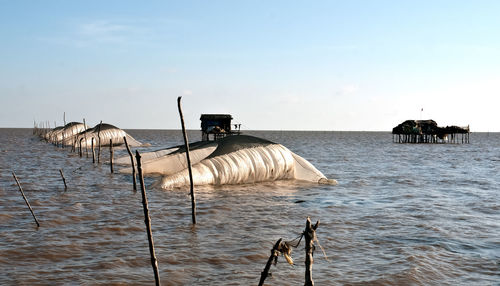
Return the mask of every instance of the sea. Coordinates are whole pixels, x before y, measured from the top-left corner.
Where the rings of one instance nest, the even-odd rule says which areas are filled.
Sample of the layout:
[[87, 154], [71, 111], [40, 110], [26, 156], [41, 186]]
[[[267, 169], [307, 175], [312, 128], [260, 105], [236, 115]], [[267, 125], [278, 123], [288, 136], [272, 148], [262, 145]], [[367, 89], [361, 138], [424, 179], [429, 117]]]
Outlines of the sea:
[[[197, 223], [192, 225], [189, 188], [165, 190], [151, 186], [159, 177], [145, 177], [145, 183], [161, 285], [257, 285], [275, 242], [281, 238], [295, 246], [292, 250], [293, 265], [288, 264], [283, 256], [279, 256], [264, 285], [303, 285], [305, 273], [305, 243], [301, 238], [308, 216], [313, 223], [319, 222], [316, 234], [312, 275], [315, 285], [500, 285], [500, 133], [470, 133], [470, 144], [394, 144], [390, 132], [247, 131], [245, 134], [261, 137], [283, 145], [310, 162], [327, 177], [338, 181], [338, 185], [323, 185], [292, 181], [267, 182], [254, 184], [195, 187]], [[71, 148], [61, 148], [41, 140], [28, 129], [5, 129], [0, 129], [0, 285], [151, 285], [155, 282], [149, 251], [141, 193], [133, 190], [131, 175], [110, 171], [110, 149], [102, 148], [100, 162], [93, 163], [91, 154], [72, 152]], [[133, 138], [152, 145], [136, 149], [145, 152], [183, 144], [181, 130], [126, 130]], [[12, 176], [14, 171], [41, 226], [36, 224]], [[201, 140], [201, 131], [191, 130], [188, 134], [190, 142]], [[126, 149], [115, 148], [114, 157], [127, 156]], [[67, 185], [65, 189], [59, 169], [63, 172]]]

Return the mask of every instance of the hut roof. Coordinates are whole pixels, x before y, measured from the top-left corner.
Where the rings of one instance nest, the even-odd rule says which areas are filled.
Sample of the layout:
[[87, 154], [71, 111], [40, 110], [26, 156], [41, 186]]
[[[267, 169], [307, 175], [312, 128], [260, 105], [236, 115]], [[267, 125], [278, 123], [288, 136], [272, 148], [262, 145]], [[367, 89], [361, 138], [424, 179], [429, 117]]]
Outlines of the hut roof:
[[441, 134], [462, 133], [466, 133], [470, 132], [469, 127], [461, 127], [455, 126], [439, 127], [434, 120], [407, 120], [395, 127], [393, 129], [392, 133], [395, 134]]
[[218, 120], [227, 119], [231, 120], [233, 119], [231, 115], [229, 114], [202, 114], [200, 118], [200, 120]]

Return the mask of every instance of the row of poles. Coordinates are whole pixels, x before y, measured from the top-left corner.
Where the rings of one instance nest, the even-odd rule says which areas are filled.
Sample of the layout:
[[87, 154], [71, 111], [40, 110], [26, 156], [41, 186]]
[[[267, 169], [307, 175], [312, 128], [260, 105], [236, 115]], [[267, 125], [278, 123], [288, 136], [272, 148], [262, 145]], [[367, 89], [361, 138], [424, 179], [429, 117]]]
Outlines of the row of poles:
[[[154, 240], [152, 232], [147, 195], [144, 180], [141, 161], [141, 156], [138, 150], [136, 150], [137, 176], [134, 161], [133, 154], [128, 144], [125, 135], [124, 138], [125, 146], [129, 155], [131, 160], [132, 170], [133, 190], [137, 192], [137, 184], [136, 177], [138, 176], [141, 189], [142, 202], [145, 220], [146, 230], [148, 239], [151, 261], [155, 279], [155, 285], [160, 286], [160, 277], [158, 263], [155, 252]], [[305, 263], [306, 267], [305, 274], [305, 286], [313, 286], [312, 271], [314, 244], [316, 237], [315, 231], [319, 225], [319, 221], [313, 226], [309, 218], [307, 218], [306, 227], [302, 235], [305, 239], [305, 244], [306, 258]], [[190, 155], [189, 144], [182, 111], [181, 101], [182, 97], [179, 96], [177, 100], [180, 119], [185, 147], [190, 182], [191, 214], [193, 226], [196, 224], [196, 202], [194, 190], [194, 185]], [[280, 253], [284, 255], [287, 251], [290, 255], [290, 249], [284, 241], [280, 238], [276, 243], [271, 251], [271, 254], [261, 275], [259, 286], [263, 285], [264, 281], [269, 275], [269, 270], [274, 260], [275, 264]], [[13, 176], [26, 203], [38, 227], [41, 226], [33, 211], [25, 195], [17, 177], [13, 171]], [[113, 174], [113, 142], [110, 138], [110, 170]], [[98, 151], [97, 162], [100, 163], [101, 146], [99, 132], [98, 134]], [[67, 190], [67, 184], [62, 169], [58, 169], [64, 183]], [[95, 163], [94, 140], [92, 140], [92, 147], [93, 163]], [[83, 157], [83, 153], [80, 139], [79, 157]], [[71, 151], [76, 151], [74, 147]], [[88, 148], [87, 151], [87, 158], [88, 156]]]
[[[454, 133], [448, 134], [442, 138], [435, 134], [393, 134], [393, 142], [396, 143], [441, 143], [470, 144], [470, 132], [466, 133]], [[459, 138], [459, 134], [461, 134], [461, 139]]]
[[[136, 150], [137, 174], [139, 176], [146, 229], [148, 239], [151, 261], [155, 279], [155, 285], [160, 285], [160, 278], [158, 266], [158, 261], [156, 257], [149, 210], [148, 202], [142, 169], [141, 160], [141, 156], [138, 150]], [[193, 224], [196, 224], [196, 203], [194, 191], [194, 186], [190, 156], [189, 144], [182, 111], [181, 100], [182, 97], [178, 97], [177, 101], [186, 153], [186, 157], [188, 165], [190, 182], [190, 190], [192, 211], [191, 215]], [[134, 191], [137, 191], [136, 169], [132, 152], [127, 141], [126, 136], [123, 136], [124, 143], [131, 160], [133, 187]], [[33, 211], [18, 179], [13, 171], [13, 176], [26, 203], [38, 227], [41, 226]], [[46, 138], [50, 128], [49, 124], [41, 126], [46, 128], [37, 128], [36, 123], [34, 132], [40, 136]], [[113, 161], [114, 152], [112, 138], [110, 140], [110, 171], [114, 174]], [[101, 120], [98, 130], [98, 148], [97, 163], [100, 164], [101, 144], [100, 132]], [[91, 146], [93, 163], [96, 162], [94, 143], [94, 138], [91, 138]], [[82, 142], [83, 138], [81, 138], [79, 144], [79, 156], [83, 157]], [[67, 185], [62, 169], [59, 170], [66, 189]], [[87, 157], [88, 153], [87, 144], [85, 144]], [[74, 141], [72, 151], [76, 150]], [[64, 136], [62, 144], [60, 145], [64, 146]], [[54, 141], [57, 146], [58, 141]], [[84, 127], [86, 125], [84, 118]], [[64, 114], [64, 122], [65, 120], [65, 112]]]

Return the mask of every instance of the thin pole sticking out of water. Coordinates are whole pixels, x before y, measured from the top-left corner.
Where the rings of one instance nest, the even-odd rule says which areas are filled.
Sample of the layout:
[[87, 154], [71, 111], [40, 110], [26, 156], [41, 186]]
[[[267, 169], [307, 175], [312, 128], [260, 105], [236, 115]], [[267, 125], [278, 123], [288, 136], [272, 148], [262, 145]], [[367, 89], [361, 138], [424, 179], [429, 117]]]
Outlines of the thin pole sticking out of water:
[[60, 174], [62, 178], [65, 188], [66, 190], [67, 188], [66, 179], [65, 179], [62, 169], [59, 169]]
[[86, 152], [87, 159], [89, 157], [88, 148], [88, 146], [86, 134], [87, 126], [85, 120], [85, 118], [83, 118], [84, 128], [84, 136], [86, 144], [85, 146]]
[[101, 120], [99, 125], [98, 132], [98, 151], [97, 160], [98, 164], [100, 163], [101, 147], [101, 139], [100, 134], [102, 122], [102, 120]]
[[83, 156], [82, 149], [82, 142], [84, 138], [80, 138], [79, 143], [79, 157], [82, 157]]
[[268, 275], [268, 273], [272, 264], [273, 260], [279, 255], [278, 249], [280, 244], [282, 240], [282, 238], [280, 238], [275, 244], [271, 251], [271, 254], [262, 273], [261, 272], [261, 277], [258, 286], [262, 286], [264, 282]]
[[127, 141], [126, 136], [123, 137], [125, 144], [126, 148], [131, 160], [132, 171], [133, 183], [133, 190], [136, 191], [137, 191], [136, 174], [135, 166], [133, 158], [133, 155], [130, 149]]
[[146, 228], [148, 237], [151, 261], [154, 273], [156, 285], [159, 286], [160, 284], [160, 279], [158, 267], [158, 264], [155, 253], [153, 237], [151, 227], [151, 222], [149, 214], [148, 202], [146, 192], [142, 170], [141, 163], [141, 157], [138, 151], [136, 149], [136, 156], [137, 166], [141, 188], [142, 198]]
[[18, 179], [14, 172], [12, 172], [12, 174], [15, 180], [22, 195], [24, 200], [28, 207], [38, 227], [40, 227], [40, 225], [29, 203], [18, 180]]
[[186, 151], [186, 155], [189, 174], [190, 182], [191, 206], [192, 204], [192, 223], [196, 225], [196, 204], [194, 192], [194, 186], [193, 179], [192, 170], [189, 152], [189, 145], [187, 135], [185, 128], [184, 120], [182, 112], [181, 103], [181, 96], [179, 96], [177, 100], [178, 102], [178, 107], [181, 123], [183, 135]]
[[304, 232], [305, 246], [305, 251], [306, 255], [305, 260], [305, 282], [304, 286], [314, 286], [314, 282], [312, 278], [313, 253], [314, 247], [314, 242], [316, 238], [316, 234], [315, 231], [319, 225], [319, 219], [313, 227], [310, 219], [308, 216], [306, 223], [306, 227]]
[[114, 153], [113, 148], [113, 143], [111, 138], [110, 140], [110, 172], [113, 173], [114, 173], [113, 166], [113, 157]]
[[92, 155], [93, 163], [95, 163], [95, 157], [94, 142], [94, 137], [91, 137], [91, 145]]

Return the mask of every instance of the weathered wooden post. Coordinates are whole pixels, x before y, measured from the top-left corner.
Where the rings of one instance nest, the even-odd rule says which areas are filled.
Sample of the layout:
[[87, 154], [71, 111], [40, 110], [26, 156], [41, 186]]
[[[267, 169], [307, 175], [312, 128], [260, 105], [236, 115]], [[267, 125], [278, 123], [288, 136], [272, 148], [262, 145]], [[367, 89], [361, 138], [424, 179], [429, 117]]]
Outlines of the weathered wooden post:
[[275, 244], [271, 250], [271, 254], [268, 260], [264, 269], [261, 273], [260, 281], [259, 282], [258, 286], [262, 286], [264, 282], [268, 275], [268, 273], [272, 264], [273, 260], [279, 255], [279, 251], [278, 250], [282, 240], [282, 238], [280, 238]]
[[114, 173], [113, 166], [113, 154], [114, 156], [113, 147], [113, 142], [111, 138], [110, 140], [110, 169], [111, 173]]
[[191, 161], [190, 161], [189, 146], [187, 135], [185, 128], [184, 120], [182, 112], [181, 103], [181, 96], [179, 96], [177, 100], [178, 102], [178, 107], [181, 123], [183, 135], [186, 151], [186, 155], [189, 174], [190, 182], [191, 206], [192, 204], [192, 223], [196, 225], [196, 204], [194, 192], [194, 187], [192, 171]]
[[305, 260], [305, 282], [304, 286], [313, 286], [314, 282], [312, 278], [313, 253], [314, 247], [314, 242], [316, 239], [316, 235], [315, 231], [319, 225], [319, 219], [313, 227], [309, 216], [306, 222], [306, 227], [304, 232], [305, 244], [305, 251], [306, 255]]
[[101, 119], [98, 129], [98, 151], [97, 160], [98, 164], [100, 163], [101, 147], [101, 139], [100, 134], [102, 122], [102, 121]]
[[65, 188], [66, 191], [67, 188], [66, 179], [65, 179], [62, 169], [59, 169], [60, 174], [62, 178]]
[[149, 214], [148, 202], [145, 188], [144, 181], [141, 164], [141, 157], [138, 151], [136, 149], [136, 156], [137, 166], [141, 188], [143, 208], [147, 233], [149, 245], [151, 259], [151, 263], [153, 268], [155, 279], [156, 285], [159, 286], [160, 284], [160, 279], [158, 267], [158, 264], [155, 253], [153, 237], [151, 227], [151, 222]]
[[91, 145], [92, 155], [93, 163], [95, 163], [95, 156], [94, 141], [94, 137], [92, 137], [91, 140]]
[[14, 172], [12, 172], [12, 174], [18, 186], [19, 190], [21, 193], [23, 198], [31, 213], [38, 227], [40, 226], [40, 225], [29, 203], [18, 180], [18, 179]]
[[85, 120], [85, 118], [83, 118], [84, 128], [85, 129], [84, 132], [84, 138], [86, 143], [85, 144], [86, 154], [87, 158], [89, 157], [88, 148], [87, 135], [86, 137], [87, 126]]
[[[65, 139], [64, 132], [60, 132], [62, 133], [61, 136], [62, 134], [61, 139], [62, 137], [61, 142], [61, 148], [65, 148], [64, 143]], [[56, 143], [57, 142], [57, 136], [56, 137]], [[58, 146], [58, 143], [55, 144], [57, 145], [55, 146]], [[64, 130], [63, 128], [62, 131]]]
[[83, 156], [82, 149], [82, 144], [83, 138], [80, 138], [79, 143], [79, 157], [82, 157]]
[[133, 184], [133, 190], [136, 191], [137, 191], [136, 174], [135, 166], [134, 162], [133, 155], [130, 149], [127, 141], [126, 136], [123, 136], [124, 140], [128, 154], [129, 154], [131, 161], [132, 170]]

